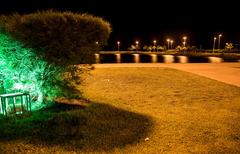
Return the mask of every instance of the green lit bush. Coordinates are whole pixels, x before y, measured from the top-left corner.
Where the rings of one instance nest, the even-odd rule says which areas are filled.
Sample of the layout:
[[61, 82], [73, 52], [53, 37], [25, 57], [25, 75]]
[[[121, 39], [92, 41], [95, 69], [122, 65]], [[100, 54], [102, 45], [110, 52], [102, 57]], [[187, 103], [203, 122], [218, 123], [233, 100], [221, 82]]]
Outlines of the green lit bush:
[[94, 54], [98, 48], [96, 44], [97, 41], [103, 45], [107, 42], [111, 29], [109, 23], [100, 18], [85, 14], [76, 14], [68, 12], [45, 11], [24, 15], [15, 14], [8, 16], [0, 16], [0, 83], [2, 88], [0, 90], [1, 93], [7, 93], [19, 89], [23, 91], [30, 91], [32, 95], [39, 103], [48, 100], [52, 100], [58, 97], [65, 97], [74, 98], [79, 97], [79, 92], [76, 88], [77, 84], [81, 83], [81, 79], [79, 75], [83, 73], [86, 69], [77, 65], [78, 64], [88, 64], [93, 62]]
[[57, 65], [64, 65], [84, 63], [88, 63], [93, 62], [93, 55], [97, 49], [96, 41], [102, 44], [105, 44], [110, 33], [111, 29], [109, 23], [100, 18], [96, 17], [86, 14], [76, 14], [68, 12], [62, 12], [47, 11], [45, 12], [39, 12], [31, 14], [21, 16], [17, 14], [4, 18], [4, 29], [15, 38], [16, 38], [22, 42], [27, 46], [35, 49], [36, 54], [42, 58], [42, 59]]
[[[30, 48], [24, 48], [23, 44], [7, 35], [0, 32], [0, 75], [1, 89], [1, 93], [9, 93], [21, 91], [23, 92], [26, 91], [31, 93], [32, 98], [37, 99], [40, 104], [43, 100], [43, 96], [44, 90], [43, 85], [44, 79], [41, 79], [44, 74], [46, 67], [47, 63], [39, 59]], [[53, 69], [52, 67], [47, 69]], [[51, 70], [46, 70], [49, 71]]]

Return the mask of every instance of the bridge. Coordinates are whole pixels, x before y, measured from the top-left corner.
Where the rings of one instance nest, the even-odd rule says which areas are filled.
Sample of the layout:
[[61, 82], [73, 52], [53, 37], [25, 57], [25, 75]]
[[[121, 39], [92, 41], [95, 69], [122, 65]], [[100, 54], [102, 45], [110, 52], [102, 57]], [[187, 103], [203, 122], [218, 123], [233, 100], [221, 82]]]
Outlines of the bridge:
[[240, 62], [240, 53], [217, 53], [189, 51], [185, 51], [179, 52], [175, 50], [170, 50], [166, 52], [154, 52], [132, 51], [99, 51], [101, 52], [95, 54], [95, 63], [212, 63], [231, 62]]

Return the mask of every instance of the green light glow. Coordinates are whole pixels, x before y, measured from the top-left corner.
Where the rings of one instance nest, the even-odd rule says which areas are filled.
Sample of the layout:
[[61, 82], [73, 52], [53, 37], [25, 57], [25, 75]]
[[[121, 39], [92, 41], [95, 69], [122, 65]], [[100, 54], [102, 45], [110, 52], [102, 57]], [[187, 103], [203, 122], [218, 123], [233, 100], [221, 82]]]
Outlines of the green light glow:
[[17, 92], [29, 92], [31, 97], [32, 105], [32, 109], [35, 110], [40, 108], [44, 106], [44, 99], [46, 98], [50, 100], [57, 96], [59, 92], [59, 87], [54, 87], [54, 83], [53, 79], [57, 81], [56, 79], [60, 77], [61, 71], [62, 70], [54, 66], [49, 65], [44, 61], [39, 59], [30, 48], [26, 48], [19, 42], [18, 42], [7, 35], [0, 32], [0, 94], [3, 94]]
[[[102, 19], [91, 15], [66, 12], [51, 11], [45, 11], [21, 15], [20, 14], [16, 14], [5, 16], [0, 15], [0, 94], [22, 92], [24, 95], [26, 92], [30, 93], [31, 99], [33, 103], [32, 110], [42, 107], [44, 104], [53, 102], [57, 98], [65, 98], [69, 99], [82, 97], [80, 89], [78, 85], [82, 83], [81, 75], [89, 70], [88, 66], [84, 65], [79, 66], [79, 64], [88, 64], [94, 61], [92, 54], [93, 55], [100, 47], [106, 43], [111, 31], [110, 24]], [[94, 45], [97, 40], [100, 44], [98, 46]]]

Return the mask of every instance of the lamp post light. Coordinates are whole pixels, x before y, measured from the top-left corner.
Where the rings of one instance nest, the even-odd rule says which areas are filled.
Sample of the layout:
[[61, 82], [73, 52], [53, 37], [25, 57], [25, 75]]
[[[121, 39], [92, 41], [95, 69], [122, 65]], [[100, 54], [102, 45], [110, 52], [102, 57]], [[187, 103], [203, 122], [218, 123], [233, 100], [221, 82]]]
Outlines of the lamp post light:
[[184, 41], [183, 42], [184, 48], [186, 46], [186, 42], [187, 38], [185, 35], [183, 38]]
[[218, 37], [218, 49], [219, 51], [221, 47], [220, 44], [220, 40], [222, 36], [222, 34], [219, 34]]
[[170, 41], [171, 45], [171, 49], [173, 49], [173, 42], [175, 41], [171, 40]]
[[184, 48], [186, 46], [186, 42], [184, 40], [183, 44]]
[[155, 40], [153, 41], [154, 45], [154, 50], [155, 52], [157, 47], [156, 46], [156, 42], [158, 41]]
[[139, 41], [134, 42], [136, 43], [136, 52], [138, 49]]
[[98, 41], [95, 42], [97, 50], [100, 50], [99, 43]]
[[213, 46], [213, 53], [215, 49], [216, 39], [218, 38], [214, 37]]
[[169, 47], [170, 39], [167, 39], [167, 48], [169, 51]]
[[120, 41], [117, 41], [118, 52], [119, 50], [120, 52]]

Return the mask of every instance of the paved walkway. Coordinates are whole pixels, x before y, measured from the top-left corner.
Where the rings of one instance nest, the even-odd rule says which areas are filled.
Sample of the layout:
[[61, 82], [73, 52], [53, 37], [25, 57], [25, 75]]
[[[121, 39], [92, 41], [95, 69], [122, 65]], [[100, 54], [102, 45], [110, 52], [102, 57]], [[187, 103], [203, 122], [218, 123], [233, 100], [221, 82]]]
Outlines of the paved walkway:
[[192, 73], [207, 77], [213, 79], [226, 83], [240, 87], [240, 63], [184, 63], [186, 64], [174, 63], [169, 64], [161, 63], [132, 63], [126, 64], [122, 63], [120, 64], [95, 64], [93, 65], [97, 68], [101, 68], [120, 67], [165, 67], [172, 68]]

